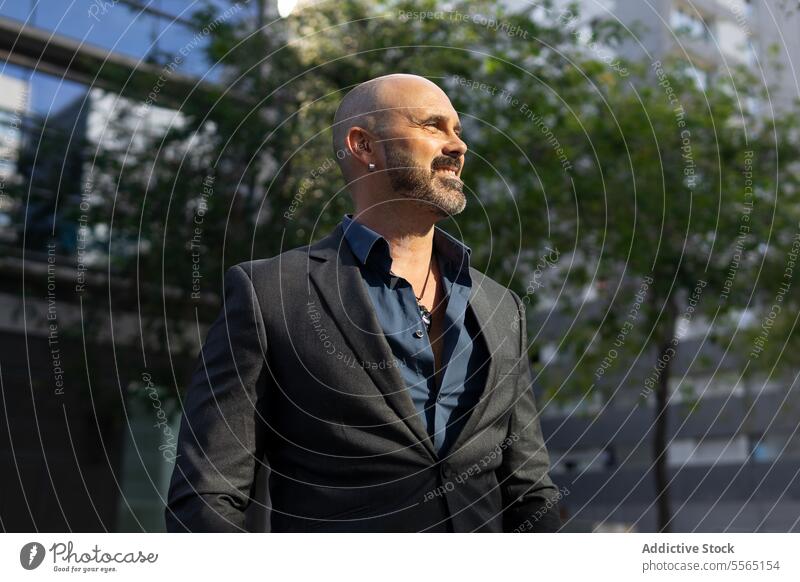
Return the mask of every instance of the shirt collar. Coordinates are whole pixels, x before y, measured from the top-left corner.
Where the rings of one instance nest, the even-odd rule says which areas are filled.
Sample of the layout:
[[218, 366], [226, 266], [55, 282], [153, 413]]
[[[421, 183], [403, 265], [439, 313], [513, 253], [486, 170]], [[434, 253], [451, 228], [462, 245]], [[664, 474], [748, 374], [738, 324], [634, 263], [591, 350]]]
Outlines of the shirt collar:
[[[388, 271], [391, 261], [388, 241], [379, 234], [365, 225], [353, 219], [349, 212], [343, 215], [342, 223], [344, 234], [351, 249], [360, 262], [365, 265], [373, 252], [378, 255], [382, 263], [388, 265], [385, 270]], [[471, 248], [458, 240], [438, 226], [434, 226], [433, 246], [436, 251], [445, 262], [451, 266], [460, 270], [468, 269], [471, 252]]]

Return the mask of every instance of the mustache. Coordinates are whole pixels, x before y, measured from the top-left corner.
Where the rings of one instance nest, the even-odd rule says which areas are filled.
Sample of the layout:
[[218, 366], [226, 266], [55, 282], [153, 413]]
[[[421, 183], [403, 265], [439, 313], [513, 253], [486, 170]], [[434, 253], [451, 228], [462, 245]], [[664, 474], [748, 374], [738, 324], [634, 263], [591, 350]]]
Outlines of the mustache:
[[451, 169], [456, 171], [459, 171], [461, 167], [461, 163], [457, 160], [447, 157], [442, 157], [434, 160], [432, 164], [432, 170], [434, 171], [442, 169]]

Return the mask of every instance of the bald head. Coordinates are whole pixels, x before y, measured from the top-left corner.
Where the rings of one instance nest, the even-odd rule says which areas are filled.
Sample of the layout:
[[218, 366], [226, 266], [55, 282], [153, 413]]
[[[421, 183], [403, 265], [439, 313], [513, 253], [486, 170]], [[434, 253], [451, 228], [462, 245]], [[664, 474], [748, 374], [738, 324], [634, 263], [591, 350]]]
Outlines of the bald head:
[[379, 138], [383, 137], [393, 113], [405, 108], [419, 107], [421, 102], [428, 102], [432, 99], [439, 100], [444, 99], [449, 105], [449, 100], [446, 95], [435, 83], [417, 75], [397, 73], [378, 77], [357, 85], [345, 95], [334, 116], [333, 129], [333, 149], [345, 178], [350, 180], [350, 159], [346, 139], [351, 128], [360, 127], [372, 133]]

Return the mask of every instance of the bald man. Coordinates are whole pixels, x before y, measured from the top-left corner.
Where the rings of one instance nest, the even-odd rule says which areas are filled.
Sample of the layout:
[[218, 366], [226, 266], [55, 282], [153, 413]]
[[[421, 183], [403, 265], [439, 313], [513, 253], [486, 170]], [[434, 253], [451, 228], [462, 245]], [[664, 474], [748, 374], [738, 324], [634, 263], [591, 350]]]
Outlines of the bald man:
[[439, 86], [416, 75], [392, 74], [357, 85], [343, 99], [333, 119], [333, 146], [354, 205], [334, 231], [315, 243], [268, 258], [239, 264], [226, 271], [223, 310], [208, 332], [185, 398], [176, 462], [165, 515], [168, 531], [546, 532], [559, 529], [558, 490], [549, 477], [549, 461], [532, 392], [524, 308], [519, 296], [469, 266], [470, 248], [435, 224], [458, 215], [467, 205], [461, 178], [467, 150], [457, 112]]

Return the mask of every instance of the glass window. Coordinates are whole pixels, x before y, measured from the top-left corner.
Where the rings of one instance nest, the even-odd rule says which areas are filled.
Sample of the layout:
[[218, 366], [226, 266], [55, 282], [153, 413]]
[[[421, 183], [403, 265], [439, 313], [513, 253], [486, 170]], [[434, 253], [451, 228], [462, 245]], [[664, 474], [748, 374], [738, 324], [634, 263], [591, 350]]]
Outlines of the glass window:
[[122, 3], [113, 4], [109, 2], [77, 2], [71, 4], [56, 0], [40, 0], [32, 10], [32, 17], [29, 22], [34, 26], [92, 45], [133, 57], [142, 58], [149, 53], [159, 31], [160, 19], [146, 14], [137, 14], [137, 11]]
[[202, 0], [134, 0], [129, 3], [136, 4], [145, 5], [170, 15], [182, 18], [187, 18], [198, 8], [203, 7], [204, 3]]
[[[194, 0], [150, 0], [149, 5], [166, 13], [185, 18], [196, 11], [197, 9], [202, 8], [209, 3], [215, 7], [224, 11], [232, 6], [232, 0]], [[143, 2], [147, 3], [147, 0], [135, 0], [140, 4]], [[257, 4], [257, 2], [252, 2], [252, 4]]]
[[766, 462], [771, 462], [781, 458], [792, 458], [796, 459], [800, 454], [800, 436], [787, 434], [781, 435], [768, 435], [755, 436], [751, 437], [752, 443], [752, 460]]
[[208, 76], [206, 74], [214, 63], [209, 63], [206, 57], [206, 50], [211, 36], [200, 31], [183, 26], [165, 23], [165, 32], [158, 41], [158, 50], [164, 56], [163, 65], [176, 57], [180, 57], [178, 70], [184, 74], [200, 77], [206, 75], [205, 80], [214, 80], [220, 69], [215, 69]]
[[[128, 422], [129, 430], [125, 431], [123, 448], [121, 485], [124, 498], [120, 498], [118, 511], [120, 519], [119, 531], [137, 532], [143, 530], [150, 532], [163, 532], [165, 528], [163, 513], [176, 453], [176, 439], [179, 429], [180, 415], [170, 408], [161, 407], [163, 391], [143, 387], [136, 383], [131, 385], [128, 403]], [[162, 411], [166, 421], [159, 415]], [[154, 408], [156, 401], [159, 408]]]
[[77, 99], [86, 95], [87, 86], [45, 74], [34, 72], [29, 69], [8, 64], [2, 74], [3, 77], [21, 80], [27, 85], [29, 93], [27, 112], [29, 115], [46, 116], [58, 116], [64, 109], [69, 107]]
[[711, 465], [731, 463], [743, 463], [748, 457], [748, 440], [746, 436], [739, 435], [727, 438], [723, 437], [706, 438], [699, 441], [693, 438], [681, 439], [675, 439], [669, 443], [667, 461], [670, 466], [682, 466]]
[[615, 468], [618, 461], [617, 455], [614, 450], [613, 446], [608, 446], [603, 449], [597, 449], [573, 450], [566, 453], [555, 451], [550, 452], [552, 460], [551, 469], [554, 473], [567, 474], [574, 472], [589, 471], [601, 471]]
[[652, 466], [653, 459], [649, 441], [643, 440], [635, 444], [619, 446], [617, 454], [617, 462], [626, 468], [646, 468]]
[[13, 2], [7, 0], [0, 3], [0, 16], [16, 19], [16, 20], [25, 21], [31, 13], [31, 8], [34, 3], [30, 0], [17, 1]]
[[[0, 75], [0, 134], [2, 141], [0, 171], [3, 197], [0, 201], [0, 243], [17, 247], [24, 240], [26, 249], [43, 252], [55, 239], [58, 255], [69, 256], [77, 254], [79, 242], [85, 243], [86, 264], [105, 258], [108, 248], [103, 223], [92, 224], [90, 230], [79, 230], [79, 216], [86, 210], [77, 211], [83, 200], [85, 185], [91, 182], [96, 193], [110, 191], [117, 187], [112, 176], [95, 176], [94, 166], [113, 165], [117, 156], [125, 155], [129, 161], [140, 152], [143, 136], [163, 133], [168, 126], [183, 123], [178, 112], [156, 106], [150, 107], [144, 116], [118, 118], [117, 114], [133, 110], [137, 104], [112, 93], [22, 68], [8, 65], [5, 75]], [[87, 200], [91, 206], [96, 202], [89, 196]]]
[[[0, 15], [22, 21], [26, 21], [28, 25], [58, 34], [83, 43], [147, 62], [167, 63], [181, 48], [191, 46], [179, 69], [186, 74], [201, 76], [211, 67], [206, 60], [205, 51], [209, 38], [189, 23], [193, 12], [204, 6], [204, 2], [188, 0], [151, 0], [145, 1], [77, 0], [71, 4], [58, 0], [28, 0], [21, 2], [4, 2], [0, 10]], [[229, 19], [246, 18], [247, 6], [243, 5], [241, 9], [229, 13]], [[232, 3], [220, 1], [213, 3], [224, 9], [231, 9]], [[142, 10], [142, 6], [150, 6], [151, 11]]]

